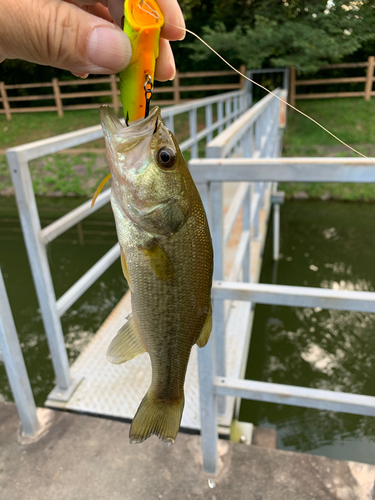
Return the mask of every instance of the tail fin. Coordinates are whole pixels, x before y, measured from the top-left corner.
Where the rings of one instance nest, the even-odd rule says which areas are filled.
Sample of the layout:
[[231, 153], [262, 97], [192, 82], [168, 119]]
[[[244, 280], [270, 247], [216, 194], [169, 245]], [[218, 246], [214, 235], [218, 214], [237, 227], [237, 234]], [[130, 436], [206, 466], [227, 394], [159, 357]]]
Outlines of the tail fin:
[[173, 444], [177, 435], [180, 425], [184, 404], [184, 395], [179, 399], [171, 402], [160, 399], [150, 394], [150, 391], [148, 391], [142, 401], [133, 420], [130, 430], [130, 444], [141, 443], [154, 434], [165, 443], [169, 445]]

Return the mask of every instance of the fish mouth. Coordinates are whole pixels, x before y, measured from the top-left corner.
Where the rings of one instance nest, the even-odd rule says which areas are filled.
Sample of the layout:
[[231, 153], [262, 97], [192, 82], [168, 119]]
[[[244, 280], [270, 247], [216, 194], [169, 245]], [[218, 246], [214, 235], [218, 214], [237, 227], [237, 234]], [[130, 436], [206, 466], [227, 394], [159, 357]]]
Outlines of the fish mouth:
[[161, 113], [160, 108], [156, 106], [152, 109], [147, 117], [131, 122], [127, 125], [122, 123], [117, 116], [109, 106], [104, 105], [99, 108], [99, 114], [103, 131], [106, 141], [106, 143], [115, 145], [118, 140], [124, 141], [128, 138], [130, 142], [145, 137], [150, 134], [152, 134], [155, 129], [155, 124], [156, 120], [161, 119]]

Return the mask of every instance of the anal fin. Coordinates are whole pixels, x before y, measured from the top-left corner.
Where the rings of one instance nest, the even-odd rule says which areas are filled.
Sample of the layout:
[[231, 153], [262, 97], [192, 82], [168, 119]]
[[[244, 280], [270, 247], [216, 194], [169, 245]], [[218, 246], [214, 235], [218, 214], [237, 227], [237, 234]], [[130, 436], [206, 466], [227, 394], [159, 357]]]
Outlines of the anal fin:
[[120, 330], [110, 344], [108, 348], [106, 357], [112, 364], [120, 364], [135, 358], [145, 352], [147, 351], [139, 335], [132, 315], [129, 315], [128, 320]]
[[204, 325], [200, 334], [196, 342], [196, 343], [200, 348], [204, 347], [207, 343], [209, 339], [212, 328], [212, 308], [210, 303], [209, 309]]

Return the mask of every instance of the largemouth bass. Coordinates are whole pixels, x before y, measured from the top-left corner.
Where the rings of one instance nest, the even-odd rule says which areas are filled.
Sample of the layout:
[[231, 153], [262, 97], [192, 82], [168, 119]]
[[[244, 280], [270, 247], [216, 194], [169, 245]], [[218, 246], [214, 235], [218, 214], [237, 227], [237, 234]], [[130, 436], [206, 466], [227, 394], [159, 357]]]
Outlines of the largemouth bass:
[[111, 200], [121, 252], [122, 267], [131, 291], [132, 313], [127, 322], [110, 344], [106, 357], [113, 363], [118, 364], [128, 361], [145, 352], [149, 352], [152, 368], [152, 382], [137, 411], [130, 429], [130, 443], [140, 443], [155, 434], [168, 445], [174, 442], [180, 425], [184, 404], [184, 382], [191, 349], [196, 342], [202, 348], [207, 342], [212, 328], [211, 291], [213, 264], [213, 248], [207, 220], [200, 197], [175, 138], [162, 121], [159, 108], [155, 107], [147, 118], [128, 126], [124, 127], [110, 108], [104, 106], [99, 110], [106, 144], [107, 157], [112, 175]]

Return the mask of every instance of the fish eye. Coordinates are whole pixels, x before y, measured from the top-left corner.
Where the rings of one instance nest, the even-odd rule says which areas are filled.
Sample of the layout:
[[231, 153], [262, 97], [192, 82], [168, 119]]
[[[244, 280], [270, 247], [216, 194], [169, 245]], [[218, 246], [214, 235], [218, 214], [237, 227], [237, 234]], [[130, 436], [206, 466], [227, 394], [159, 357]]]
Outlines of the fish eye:
[[162, 147], [164, 148], [159, 149], [157, 153], [157, 161], [159, 165], [167, 168], [170, 168], [174, 166], [176, 159], [176, 155], [174, 151], [170, 148], [166, 147]]

